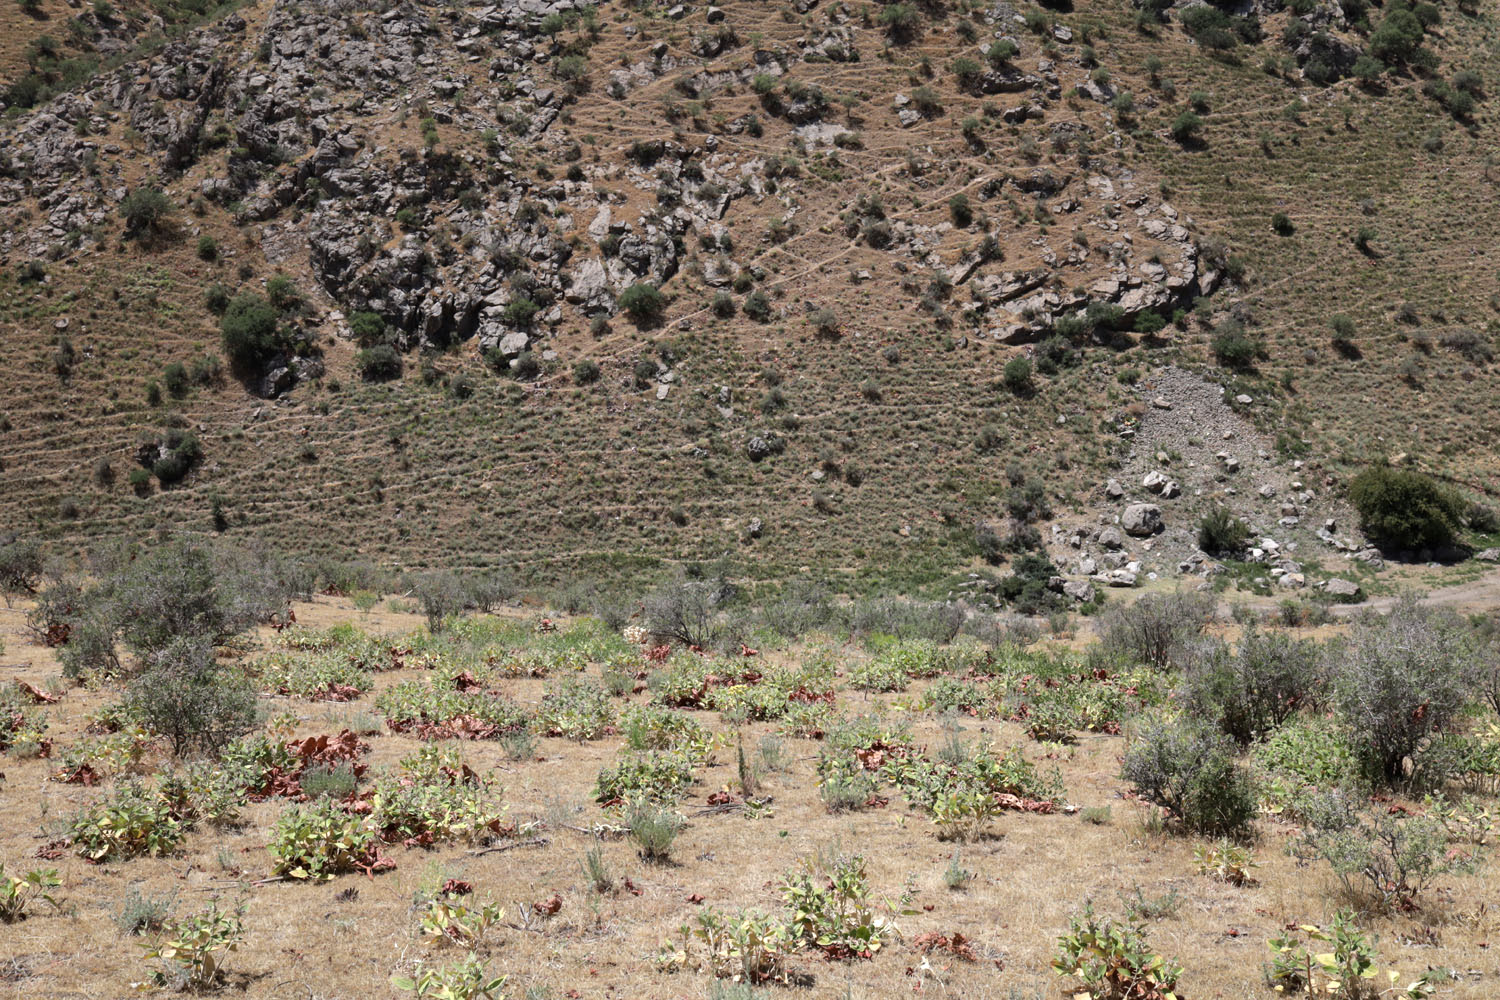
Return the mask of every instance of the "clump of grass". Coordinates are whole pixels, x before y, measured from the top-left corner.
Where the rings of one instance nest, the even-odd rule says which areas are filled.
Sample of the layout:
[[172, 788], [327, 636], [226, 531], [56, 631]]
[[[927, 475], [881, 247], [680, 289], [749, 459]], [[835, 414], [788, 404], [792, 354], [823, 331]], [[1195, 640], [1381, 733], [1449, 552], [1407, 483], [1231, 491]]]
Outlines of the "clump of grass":
[[536, 737], [529, 729], [519, 729], [508, 733], [502, 737], [501, 744], [507, 756], [514, 761], [520, 761], [534, 759], [538, 745]]
[[175, 894], [158, 898], [143, 895], [137, 887], [130, 887], [113, 919], [122, 935], [131, 936], [150, 934], [161, 931], [169, 920], [175, 903]]
[[964, 868], [961, 862], [961, 854], [960, 850], [955, 850], [943, 874], [944, 885], [950, 890], [959, 891], [966, 889], [974, 877], [974, 873]]
[[626, 816], [626, 825], [642, 859], [650, 863], [663, 863], [669, 860], [671, 846], [685, 824], [685, 819], [670, 809], [663, 808], [643, 799], [631, 806]]
[[299, 781], [303, 791], [312, 799], [328, 798], [336, 800], [346, 798], [356, 790], [357, 780], [351, 766], [345, 763], [330, 768], [326, 765], [316, 765], [304, 771]]
[[1111, 806], [1103, 806], [1085, 807], [1080, 810], [1080, 816], [1083, 821], [1094, 825], [1108, 825], [1111, 821]]
[[601, 895], [613, 892], [616, 882], [613, 871], [604, 857], [601, 846], [597, 844], [586, 852], [580, 862], [590, 889], [594, 892]]

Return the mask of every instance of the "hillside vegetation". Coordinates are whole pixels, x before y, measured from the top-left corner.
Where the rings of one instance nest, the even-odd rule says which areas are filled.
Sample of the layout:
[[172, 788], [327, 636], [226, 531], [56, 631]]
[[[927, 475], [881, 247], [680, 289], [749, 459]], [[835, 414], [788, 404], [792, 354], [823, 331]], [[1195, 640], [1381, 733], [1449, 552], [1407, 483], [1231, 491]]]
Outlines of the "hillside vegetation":
[[[1326, 518], [1353, 529], [1339, 498], [1351, 475], [1379, 457], [1420, 466], [1481, 501], [1492, 486], [1493, 116], [1484, 86], [1495, 74], [1493, 11], [1464, 5], [1262, 4], [1234, 13], [1083, 1], [1066, 10], [1022, 4], [598, 4], [560, 2], [492, 7], [266, 3], [138, 16], [130, 11], [6, 8], [6, 75], [0, 301], [5, 337], [1, 503], [15, 528], [63, 543], [171, 529], [273, 539], [277, 547], [417, 566], [508, 566], [537, 579], [640, 577], [730, 552], [756, 577], [785, 578], [808, 566], [852, 589], [948, 590], [969, 572], [1044, 542], [1118, 513], [1105, 480], [1172, 455], [1185, 500], [1164, 510], [1171, 547], [1130, 553], [1151, 572], [1176, 573], [1210, 501], [1311, 548]], [[1141, 450], [1123, 430], [1154, 439], [1152, 400], [1184, 370], [1225, 386], [1252, 479], [1209, 475], [1223, 443], [1207, 439]], [[127, 48], [89, 23], [132, 25]], [[1276, 528], [1289, 498], [1301, 526]]]

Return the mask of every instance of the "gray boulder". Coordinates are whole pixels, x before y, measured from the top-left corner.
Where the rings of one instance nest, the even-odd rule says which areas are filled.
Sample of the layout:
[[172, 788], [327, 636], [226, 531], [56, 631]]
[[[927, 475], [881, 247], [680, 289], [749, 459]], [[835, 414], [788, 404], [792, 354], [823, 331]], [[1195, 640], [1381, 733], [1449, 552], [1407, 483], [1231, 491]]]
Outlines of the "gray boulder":
[[1154, 504], [1139, 503], [1127, 506], [1122, 514], [1121, 526], [1127, 534], [1137, 537], [1146, 537], [1155, 533], [1162, 528], [1162, 517], [1160, 507]]

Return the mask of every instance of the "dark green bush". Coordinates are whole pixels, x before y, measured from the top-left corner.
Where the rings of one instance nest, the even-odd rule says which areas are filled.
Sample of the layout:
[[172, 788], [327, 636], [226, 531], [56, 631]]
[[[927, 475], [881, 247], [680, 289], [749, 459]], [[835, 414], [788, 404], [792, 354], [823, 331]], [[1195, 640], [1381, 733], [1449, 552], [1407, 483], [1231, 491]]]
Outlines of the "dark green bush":
[[401, 357], [391, 345], [381, 343], [361, 351], [356, 355], [355, 364], [360, 374], [366, 381], [377, 382], [389, 381], [400, 377], [403, 369]]
[[160, 190], [147, 186], [133, 189], [121, 203], [120, 212], [125, 221], [127, 235], [141, 236], [159, 233], [165, 227], [174, 211], [172, 204]]
[[666, 308], [665, 296], [652, 284], [638, 283], [630, 286], [621, 293], [619, 300], [620, 307], [640, 326], [659, 322]]
[[1198, 547], [1207, 554], [1220, 556], [1238, 554], [1245, 548], [1250, 536], [1249, 528], [1243, 521], [1235, 517], [1223, 506], [1217, 505], [1200, 520], [1197, 538]]
[[1463, 500], [1454, 490], [1419, 472], [1397, 469], [1381, 462], [1365, 469], [1350, 484], [1349, 499], [1359, 513], [1361, 531], [1386, 545], [1402, 549], [1414, 549], [1445, 546], [1451, 543], [1460, 529], [1465, 508]]
[[1228, 318], [1215, 329], [1209, 346], [1218, 363], [1229, 368], [1241, 370], [1248, 369], [1254, 362], [1259, 353], [1259, 343], [1248, 335], [1243, 325], [1236, 320]]
[[221, 332], [225, 351], [232, 364], [243, 369], [254, 369], [280, 349], [277, 312], [267, 300], [254, 292], [243, 292], [230, 301], [221, 320]]

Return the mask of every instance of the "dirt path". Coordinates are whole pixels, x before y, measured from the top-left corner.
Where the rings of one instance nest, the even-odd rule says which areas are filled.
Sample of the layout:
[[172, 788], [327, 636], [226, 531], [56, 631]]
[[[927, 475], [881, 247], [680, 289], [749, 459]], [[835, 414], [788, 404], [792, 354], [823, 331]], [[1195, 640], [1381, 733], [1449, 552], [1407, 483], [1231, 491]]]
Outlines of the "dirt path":
[[[1473, 580], [1423, 591], [1413, 583], [1412, 588], [1420, 594], [1419, 600], [1422, 605], [1448, 608], [1461, 613], [1483, 612], [1500, 608], [1500, 566]], [[1337, 617], [1348, 617], [1361, 610], [1372, 609], [1383, 613], [1389, 611], [1401, 597], [1395, 594], [1372, 597], [1358, 603], [1331, 605], [1329, 610]], [[1252, 596], [1241, 602], [1257, 609], [1273, 609], [1285, 596], [1270, 597]], [[1221, 613], [1227, 615], [1230, 605], [1226, 602], [1221, 604]]]

